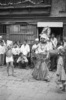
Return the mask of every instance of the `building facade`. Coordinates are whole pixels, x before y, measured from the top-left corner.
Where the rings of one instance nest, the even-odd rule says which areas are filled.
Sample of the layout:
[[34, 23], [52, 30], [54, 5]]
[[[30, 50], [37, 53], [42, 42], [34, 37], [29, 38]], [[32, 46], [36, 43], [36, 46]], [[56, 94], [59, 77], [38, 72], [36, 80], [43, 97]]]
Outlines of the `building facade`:
[[34, 40], [37, 37], [39, 37], [39, 35], [44, 27], [49, 26], [51, 29], [51, 33], [54, 33], [58, 38], [58, 36], [61, 37], [61, 38], [66, 36], [66, 8], [66, 0], [4, 0], [0, 1], [0, 34], [3, 35], [4, 39], [6, 40], [8, 38], [15, 41], [20, 40], [18, 41], [23, 41], [25, 39], [29, 40], [30, 42]]

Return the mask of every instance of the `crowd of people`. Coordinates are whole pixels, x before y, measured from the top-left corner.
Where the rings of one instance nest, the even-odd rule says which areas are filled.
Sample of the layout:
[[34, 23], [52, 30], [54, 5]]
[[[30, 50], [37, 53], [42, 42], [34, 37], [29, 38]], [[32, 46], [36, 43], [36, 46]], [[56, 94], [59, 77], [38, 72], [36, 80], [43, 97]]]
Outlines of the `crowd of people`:
[[40, 39], [38, 38], [36, 38], [32, 45], [29, 45], [27, 40], [24, 40], [23, 45], [22, 43], [14, 42], [10, 40], [8, 40], [5, 42], [2, 38], [1, 36], [0, 39], [0, 64], [2, 67], [5, 63], [7, 66], [7, 72], [8, 76], [10, 75], [9, 73], [9, 69], [10, 65], [12, 69], [12, 74], [14, 77], [14, 67], [26, 68], [26, 69], [31, 68], [33, 68], [33, 72], [32, 75], [34, 79], [41, 80], [49, 82], [51, 80], [50, 78], [49, 71], [56, 71], [56, 83], [60, 85], [59, 86], [63, 89], [61, 90], [65, 90], [66, 82], [65, 66], [66, 56], [65, 58], [66, 50], [66, 42], [62, 41], [57, 42], [59, 41], [57, 39], [54, 35], [53, 33], [52, 35], [49, 27], [43, 29], [40, 35]]

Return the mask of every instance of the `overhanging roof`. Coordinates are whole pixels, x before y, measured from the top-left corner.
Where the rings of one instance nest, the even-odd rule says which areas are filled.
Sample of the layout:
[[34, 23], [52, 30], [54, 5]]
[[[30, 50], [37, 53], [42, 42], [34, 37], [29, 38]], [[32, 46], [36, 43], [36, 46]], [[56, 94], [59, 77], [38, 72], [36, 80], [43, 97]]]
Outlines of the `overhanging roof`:
[[51, 27], [63, 27], [63, 22], [38, 22], [37, 25], [37, 27], [48, 27], [46, 26]]

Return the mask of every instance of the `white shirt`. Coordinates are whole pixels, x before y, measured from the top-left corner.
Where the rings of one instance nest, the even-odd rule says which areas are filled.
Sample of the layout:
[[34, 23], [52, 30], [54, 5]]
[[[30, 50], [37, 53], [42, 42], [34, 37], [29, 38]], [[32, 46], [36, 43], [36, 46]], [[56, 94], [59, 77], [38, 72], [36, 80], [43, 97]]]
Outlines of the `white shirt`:
[[7, 46], [11, 45], [13, 42], [9, 40], [7, 40]]
[[47, 42], [47, 51], [53, 50], [53, 47], [52, 42]]
[[21, 53], [22, 51], [23, 55], [27, 55], [30, 51], [30, 46], [28, 44], [24, 45], [24, 43], [21, 47]]
[[4, 54], [5, 52], [5, 46], [1, 46], [0, 44], [0, 54]]
[[32, 46], [32, 50], [35, 50], [35, 54], [38, 48], [39, 44], [35, 44]]
[[20, 48], [18, 46], [17, 48], [13, 48], [12, 51], [13, 54], [15, 55], [19, 55], [20, 53]]
[[55, 49], [57, 46], [57, 39], [55, 38], [53, 39], [51, 39], [51, 41]]

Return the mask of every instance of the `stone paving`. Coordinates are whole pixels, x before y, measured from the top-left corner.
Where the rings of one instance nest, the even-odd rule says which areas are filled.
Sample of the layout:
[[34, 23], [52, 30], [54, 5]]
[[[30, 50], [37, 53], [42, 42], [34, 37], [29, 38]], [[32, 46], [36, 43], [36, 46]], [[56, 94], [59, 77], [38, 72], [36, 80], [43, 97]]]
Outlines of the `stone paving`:
[[48, 82], [42, 81], [38, 81], [33, 79], [32, 74], [33, 69], [25, 70], [27, 69], [21, 69], [15, 68], [15, 73], [16, 77], [11, 76], [7, 76], [6, 67], [4, 66], [0, 68], [0, 100], [66, 100], [66, 92], [64, 92], [60, 91], [57, 85], [56, 86], [54, 79], [55, 81], [55, 72], [50, 72], [51, 81], [47, 83]]

